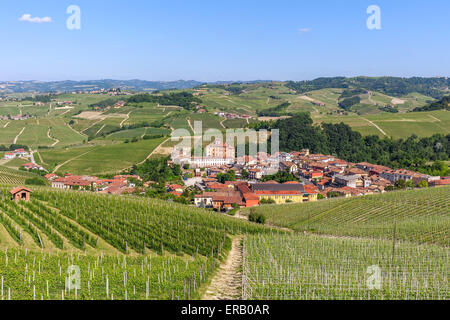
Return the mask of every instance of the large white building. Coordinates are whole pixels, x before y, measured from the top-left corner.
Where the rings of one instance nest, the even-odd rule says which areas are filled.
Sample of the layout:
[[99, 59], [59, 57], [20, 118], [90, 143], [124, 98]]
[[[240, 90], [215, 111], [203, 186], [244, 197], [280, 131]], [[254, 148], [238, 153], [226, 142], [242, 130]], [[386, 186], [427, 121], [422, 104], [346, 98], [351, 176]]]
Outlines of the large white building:
[[217, 140], [205, 147], [205, 157], [195, 157], [190, 155], [190, 149], [184, 148], [175, 147], [172, 153], [172, 160], [176, 163], [183, 165], [188, 164], [192, 168], [203, 168], [220, 166], [224, 165], [233, 164], [235, 160], [235, 150], [231, 145], [224, 143], [219, 140]]

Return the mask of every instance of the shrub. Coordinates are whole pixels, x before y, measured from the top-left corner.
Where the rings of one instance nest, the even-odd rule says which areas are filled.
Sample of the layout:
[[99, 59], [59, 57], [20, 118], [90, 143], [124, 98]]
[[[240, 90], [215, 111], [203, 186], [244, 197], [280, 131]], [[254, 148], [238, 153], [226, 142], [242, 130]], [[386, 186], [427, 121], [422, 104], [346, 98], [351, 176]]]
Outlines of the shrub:
[[260, 224], [265, 224], [266, 220], [266, 219], [265, 215], [261, 213], [257, 213], [255, 209], [251, 207], [250, 212], [248, 219], [251, 222], [259, 223]]
[[45, 181], [42, 181], [44, 180], [37, 178], [39, 177], [35, 177], [27, 179], [25, 181], [26, 186], [27, 185], [34, 185], [41, 186], [45, 185]]

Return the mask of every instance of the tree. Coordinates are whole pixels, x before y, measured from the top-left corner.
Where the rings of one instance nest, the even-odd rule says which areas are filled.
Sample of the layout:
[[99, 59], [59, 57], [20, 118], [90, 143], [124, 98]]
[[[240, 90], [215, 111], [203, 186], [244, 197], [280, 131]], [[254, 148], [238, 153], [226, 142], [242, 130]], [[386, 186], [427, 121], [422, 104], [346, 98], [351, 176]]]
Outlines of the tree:
[[405, 189], [406, 187], [406, 181], [402, 179], [400, 179], [395, 182], [395, 187], [398, 189]]
[[419, 188], [428, 188], [428, 186], [429, 186], [427, 181], [423, 180], [421, 181], [417, 184], [418, 189]]
[[251, 208], [250, 211], [250, 213], [248, 219], [251, 222], [255, 222], [261, 224], [265, 224], [266, 220], [266, 218], [264, 214], [262, 213], [258, 213], [255, 208]]

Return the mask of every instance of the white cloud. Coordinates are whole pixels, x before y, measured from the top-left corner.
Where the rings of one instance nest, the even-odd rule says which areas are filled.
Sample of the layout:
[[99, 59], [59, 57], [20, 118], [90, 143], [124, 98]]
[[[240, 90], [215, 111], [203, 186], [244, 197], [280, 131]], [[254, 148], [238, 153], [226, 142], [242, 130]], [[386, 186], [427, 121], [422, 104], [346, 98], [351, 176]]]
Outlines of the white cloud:
[[298, 31], [299, 35], [301, 35], [308, 32], [312, 31], [312, 29], [310, 28], [300, 28]]
[[37, 17], [32, 17], [31, 14], [24, 14], [20, 19], [19, 17], [19, 21], [31, 22], [32, 23], [48, 23], [52, 22], [52, 18], [50, 17], [41, 17], [43, 18]]

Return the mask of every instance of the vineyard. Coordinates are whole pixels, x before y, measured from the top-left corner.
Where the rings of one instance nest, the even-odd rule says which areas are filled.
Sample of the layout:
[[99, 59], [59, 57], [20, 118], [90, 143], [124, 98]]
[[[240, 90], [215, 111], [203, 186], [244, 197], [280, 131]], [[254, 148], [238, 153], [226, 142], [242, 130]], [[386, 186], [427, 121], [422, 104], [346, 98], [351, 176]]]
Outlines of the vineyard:
[[8, 168], [3, 166], [0, 166], [0, 185], [21, 185], [25, 184], [25, 180], [29, 178], [34, 178], [39, 176], [32, 173], [31, 173]]
[[[245, 233], [252, 234], [267, 231], [271, 229], [199, 209], [153, 199], [141, 199], [133, 197], [122, 197], [34, 188], [31, 202], [14, 202], [9, 200], [8, 188], [1, 188], [0, 215], [0, 230], [4, 229], [0, 242], [5, 254], [0, 259], [0, 274], [2, 278], [2, 298], [23, 299], [179, 299], [196, 298], [201, 285], [205, 283], [232, 246], [229, 235]], [[76, 293], [65, 290], [66, 269], [73, 264], [80, 268], [83, 290]], [[107, 256], [98, 245], [103, 242], [115, 250]], [[14, 246], [5, 246], [6, 233], [9, 241]]]
[[418, 190], [413, 190], [394, 192], [378, 195], [321, 201], [311, 203], [261, 206], [256, 210], [265, 214], [271, 223], [298, 231], [308, 231], [313, 233], [333, 235], [382, 239], [392, 239], [394, 232], [397, 239], [420, 243], [432, 243], [449, 246], [450, 215], [449, 202], [450, 187], [443, 187]]
[[[25, 249], [5, 249], [0, 255], [1, 293], [1, 300], [61, 300], [70, 299], [89, 300], [93, 299], [97, 300], [168, 299], [192, 299], [197, 298], [197, 288], [206, 281], [217, 264], [217, 260], [200, 256], [190, 259], [173, 256], [150, 256], [130, 257], [121, 255], [115, 256], [60, 253], [33, 252]], [[68, 278], [68, 268], [75, 265], [79, 268], [80, 284], [72, 289], [66, 285]]]
[[[117, 196], [34, 187], [31, 202], [15, 202], [10, 200], [9, 187], [0, 187], [0, 255], [1, 299], [67, 299], [199, 299], [206, 286], [212, 281], [232, 246], [231, 238], [236, 235], [243, 236], [242, 262], [237, 268], [242, 271], [242, 299], [448, 299], [448, 262], [449, 246], [448, 187], [387, 193], [382, 195], [277, 206], [267, 205], [256, 208], [267, 216], [270, 222], [294, 231], [262, 226], [221, 214], [167, 201], [131, 196]], [[75, 265], [81, 282], [75, 291], [67, 286], [69, 273]], [[380, 287], [375, 289], [368, 286], [375, 271], [379, 269]]]
[[407, 243], [400, 243], [393, 248], [391, 241], [382, 240], [331, 238], [316, 236], [294, 235], [249, 235], [244, 242], [244, 281], [243, 295], [245, 299], [306, 299], [310, 300], [321, 299], [343, 299], [347, 300], [360, 299], [437, 299], [448, 300], [450, 296], [448, 285], [448, 274], [449, 252], [448, 248], [434, 245], [418, 245]]
[[[449, 187], [388, 193], [381, 195], [320, 201], [311, 203], [276, 206], [261, 206], [256, 210], [265, 214], [270, 223], [296, 230], [294, 234], [248, 235], [244, 242], [244, 282], [243, 296], [247, 299], [444, 299], [449, 299], [448, 277], [450, 216], [449, 218]], [[376, 276], [379, 281], [377, 288], [371, 287]]]

